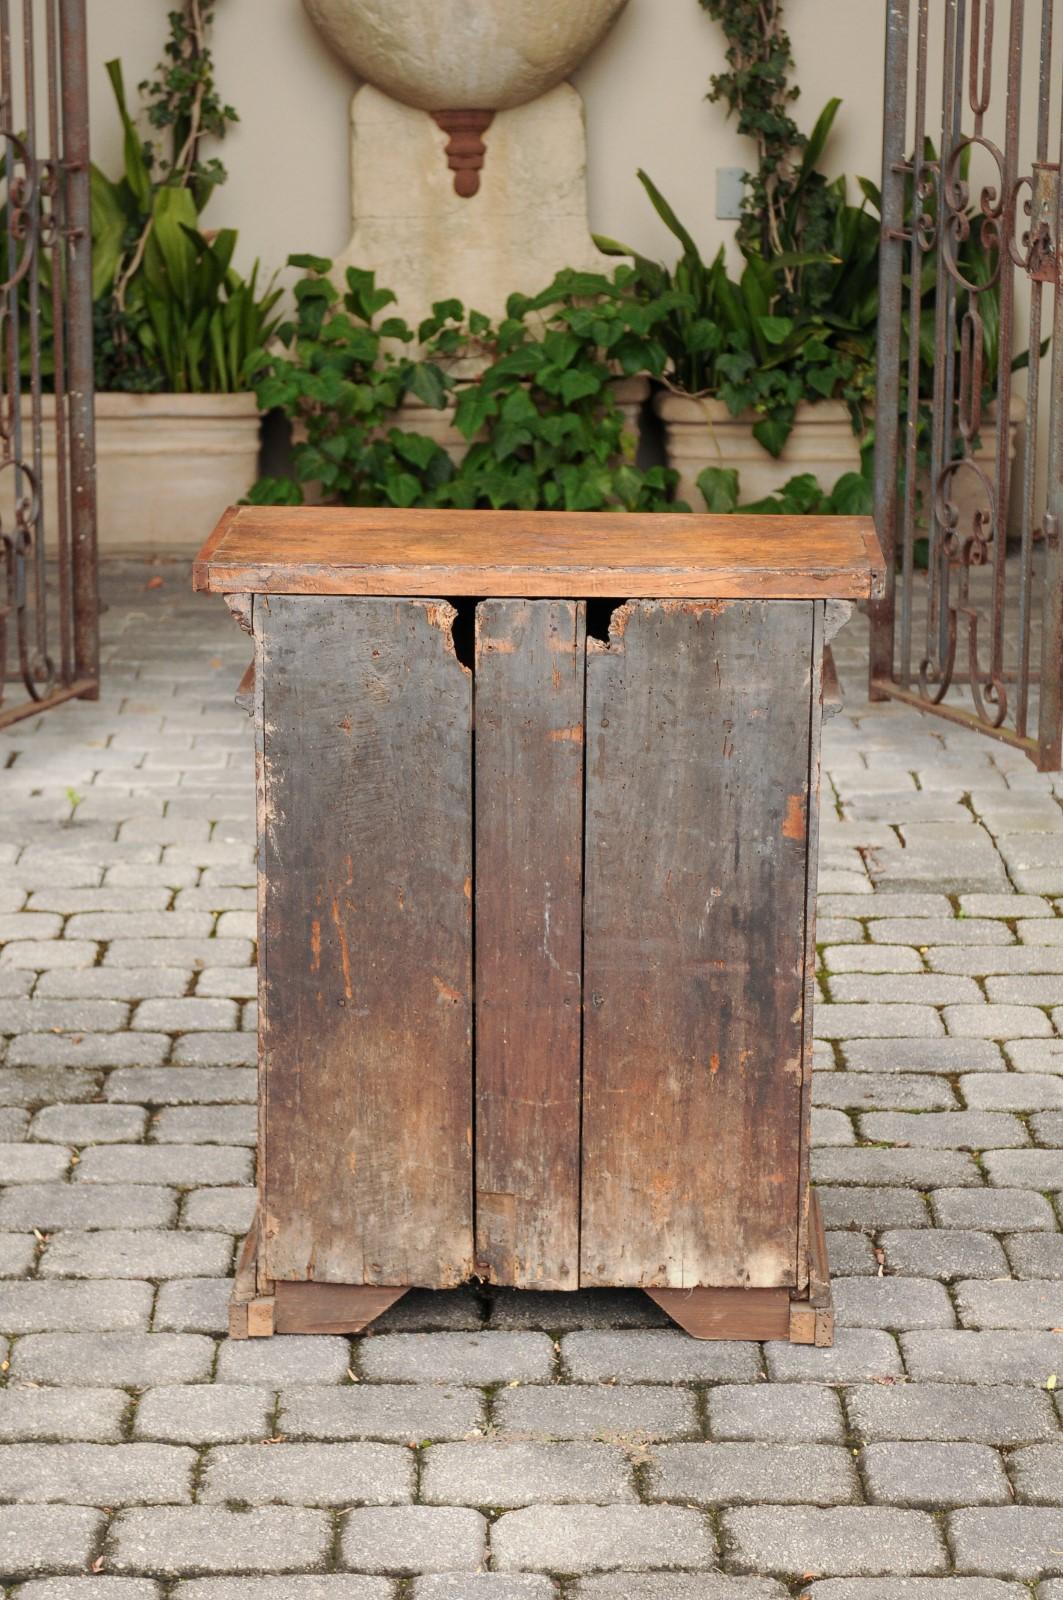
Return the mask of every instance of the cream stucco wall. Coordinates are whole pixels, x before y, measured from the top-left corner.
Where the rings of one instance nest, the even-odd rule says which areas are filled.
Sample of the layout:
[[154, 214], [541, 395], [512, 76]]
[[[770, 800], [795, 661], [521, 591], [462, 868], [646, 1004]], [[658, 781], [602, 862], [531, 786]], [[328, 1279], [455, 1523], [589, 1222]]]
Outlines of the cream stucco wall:
[[[217, 0], [214, 46], [219, 89], [241, 114], [221, 153], [230, 175], [205, 216], [207, 221], [240, 228], [240, 262], [259, 256], [270, 269], [281, 265], [290, 251], [339, 252], [350, 232], [348, 106], [356, 80], [327, 50], [298, 0]], [[637, 166], [647, 168], [707, 250], [732, 235], [733, 224], [715, 221], [715, 167], [748, 165], [749, 152], [719, 108], [704, 101], [709, 75], [722, 65], [721, 32], [693, 0], [631, 0], [612, 33], [574, 78], [586, 105], [591, 226], [658, 256], [673, 255], [670, 238], [657, 220], [634, 176]], [[831, 170], [878, 174], [884, 0], [797, 0], [790, 13], [801, 94], [797, 116], [808, 126], [829, 94], [846, 98], [827, 159]], [[149, 74], [160, 52], [168, 0], [89, 0], [93, 157], [109, 172], [120, 165], [120, 136], [102, 63], [115, 54], [123, 59], [127, 87]]]
[[[230, 177], [207, 211], [206, 222], [240, 229], [237, 264], [246, 268], [256, 256], [269, 271], [280, 268], [293, 250], [336, 255], [350, 238], [348, 106], [356, 81], [325, 46], [298, 0], [217, 0], [214, 46], [220, 93], [237, 107], [241, 120], [221, 149]], [[694, 0], [630, 0], [613, 31], [573, 78], [586, 103], [590, 224], [648, 254], [674, 260], [675, 245], [652, 211], [634, 175], [640, 165], [650, 172], [707, 253], [733, 236], [733, 223], [715, 220], [716, 167], [749, 165], [752, 153], [719, 108], [704, 100], [710, 75], [724, 64], [722, 33]], [[880, 177], [882, 66], [886, 0], [791, 0], [787, 13], [801, 92], [795, 115], [806, 129], [831, 94], [844, 101], [823, 164], [829, 172]], [[120, 135], [102, 63], [118, 54], [131, 90], [151, 70], [161, 50], [168, 0], [88, 0], [94, 158], [109, 172], [120, 165]], [[1031, 160], [1037, 99], [1036, 42], [1038, 5], [1029, 0], [1023, 115], [1023, 166]], [[998, 7], [992, 137], [1002, 138], [1003, 77], [1007, 46], [1006, 8]], [[931, 6], [931, 84], [939, 81], [943, 6]], [[1027, 284], [1017, 275], [1017, 349], [1026, 343]], [[1063, 82], [1063, 33], [1056, 31], [1053, 83]], [[1042, 409], [1042, 462], [1048, 422], [1047, 404]], [[984, 160], [975, 170], [980, 182], [992, 176]], [[936, 99], [929, 118], [931, 136], [939, 114]], [[1058, 149], [1058, 109], [1052, 148]]]

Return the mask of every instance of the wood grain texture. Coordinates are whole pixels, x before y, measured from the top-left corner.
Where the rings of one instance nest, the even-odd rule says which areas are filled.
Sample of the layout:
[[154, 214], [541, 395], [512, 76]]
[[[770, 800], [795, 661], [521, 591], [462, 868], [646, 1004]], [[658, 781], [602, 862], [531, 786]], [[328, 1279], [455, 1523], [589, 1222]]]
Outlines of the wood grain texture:
[[264, 1137], [259, 1269], [267, 1278], [356, 1284], [444, 1286], [462, 1281], [472, 1270], [471, 1024], [471, 676], [454, 657], [449, 627], [454, 610], [444, 602], [271, 597], [254, 605], [262, 728], [263, 979], [260, 1035]]
[[336, 1334], [359, 1333], [405, 1294], [407, 1289], [349, 1285], [339, 1283], [284, 1282], [276, 1284], [273, 1332], [279, 1334]]
[[770, 1340], [789, 1339], [791, 1331], [791, 1300], [787, 1289], [757, 1288], [742, 1289], [732, 1288], [652, 1289], [645, 1291], [665, 1313], [691, 1336], [700, 1340]]
[[870, 519], [855, 517], [788, 517], [536, 512], [476, 512], [364, 508], [243, 506], [230, 511], [201, 552], [194, 568], [194, 587], [212, 592], [323, 593], [374, 595], [488, 595], [500, 597], [690, 597], [863, 598], [881, 591], [883, 568]]
[[476, 1248], [479, 1273], [497, 1283], [545, 1289], [578, 1287], [581, 914], [585, 605], [575, 601], [485, 600], [476, 610], [475, 705], [476, 888]]
[[809, 712], [809, 781], [806, 814], [807, 846], [805, 863], [803, 976], [801, 1010], [802, 1062], [801, 1124], [798, 1187], [798, 1244], [796, 1289], [805, 1293], [809, 1284], [810, 1165], [812, 1106], [814, 1009], [816, 994], [816, 927], [819, 857], [822, 727], [824, 715], [824, 669], [830, 651], [825, 636], [831, 602], [812, 606]]
[[813, 605], [806, 603], [637, 601], [614, 613], [608, 647], [588, 648], [584, 960], [584, 1082], [581, 1283], [670, 1287], [792, 1287], [797, 1279], [803, 1038], [803, 983]]

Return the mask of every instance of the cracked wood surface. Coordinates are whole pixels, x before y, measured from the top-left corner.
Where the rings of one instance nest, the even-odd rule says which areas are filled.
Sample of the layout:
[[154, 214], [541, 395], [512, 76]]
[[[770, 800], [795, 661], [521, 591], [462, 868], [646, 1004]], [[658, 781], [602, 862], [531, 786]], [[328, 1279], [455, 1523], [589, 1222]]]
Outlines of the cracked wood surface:
[[194, 587], [216, 593], [246, 592], [584, 597], [681, 597], [867, 598], [881, 593], [884, 565], [870, 518], [538, 512], [477, 512], [360, 508], [243, 506], [230, 509], [201, 551], [194, 568]]
[[637, 601], [614, 614], [609, 645], [588, 649], [584, 961], [585, 1000], [581, 1284], [782, 1288], [796, 1283], [799, 1218], [803, 983], [813, 605], [804, 603]]
[[446, 602], [271, 597], [254, 606], [263, 677], [264, 885], [262, 1060], [264, 1084], [263, 1270], [271, 1279], [390, 1285], [459, 1283], [472, 1272], [471, 1021], [471, 677], [454, 656]]
[[521, 1287], [568, 1289], [578, 1287], [581, 915], [585, 605], [578, 601], [485, 600], [477, 607], [475, 687], [476, 729], [476, 1144], [478, 1269], [489, 1280]]

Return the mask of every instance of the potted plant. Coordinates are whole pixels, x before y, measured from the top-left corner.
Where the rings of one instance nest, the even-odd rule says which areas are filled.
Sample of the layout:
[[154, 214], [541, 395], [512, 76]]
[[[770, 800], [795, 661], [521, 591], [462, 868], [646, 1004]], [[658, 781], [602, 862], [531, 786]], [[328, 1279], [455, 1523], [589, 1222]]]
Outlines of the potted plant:
[[618, 377], [662, 371], [666, 353], [652, 332], [662, 308], [633, 294], [633, 269], [621, 267], [612, 280], [599, 274], [565, 271], [538, 297], [511, 296], [501, 325], [451, 299], [437, 304], [415, 332], [395, 315], [381, 315], [396, 298], [367, 271], [347, 268], [342, 295], [331, 277], [331, 261], [300, 255], [290, 259], [305, 274], [294, 288], [295, 315], [279, 327], [277, 340], [252, 359], [260, 405], [281, 412], [292, 425], [292, 461], [288, 475], [260, 479], [250, 494], [254, 502], [296, 504], [311, 500], [353, 505], [431, 506], [488, 509], [667, 510], [675, 476], [660, 466], [641, 472], [614, 387]]
[[[236, 113], [217, 98], [207, 37], [212, 11], [210, 0], [186, 0], [182, 10], [171, 11], [166, 53], [153, 79], [140, 86], [154, 139], [142, 140], [128, 107], [119, 61], [106, 66], [123, 130], [123, 172], [113, 180], [94, 165], [91, 176], [96, 387], [97, 489], [101, 546], [176, 547], [199, 543], [223, 507], [242, 496], [258, 474], [260, 411], [245, 369], [248, 355], [267, 341], [277, 320], [272, 311], [281, 291], [259, 283], [258, 263], [245, 279], [231, 265], [237, 237], [233, 229], [207, 231], [199, 215], [226, 173], [217, 158], [203, 159], [202, 141], [223, 136]], [[53, 503], [55, 459], [45, 455], [45, 503]], [[46, 378], [53, 361], [45, 326], [44, 370]], [[48, 265], [43, 259], [39, 269], [46, 288]], [[47, 316], [51, 297], [45, 292], [40, 299]]]

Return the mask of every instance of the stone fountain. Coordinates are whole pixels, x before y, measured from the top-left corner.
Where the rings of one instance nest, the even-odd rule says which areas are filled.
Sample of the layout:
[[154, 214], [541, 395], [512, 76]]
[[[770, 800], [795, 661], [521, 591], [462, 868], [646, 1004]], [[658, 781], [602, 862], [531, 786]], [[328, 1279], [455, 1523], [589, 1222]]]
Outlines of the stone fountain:
[[627, 0], [304, 0], [305, 8], [331, 46], [363, 81], [351, 100], [353, 235], [338, 262], [370, 268], [398, 297], [398, 310], [414, 327], [435, 301], [453, 296], [494, 318], [502, 315], [509, 293], [538, 291], [562, 266], [609, 271], [612, 264], [596, 250], [587, 227], [584, 111], [577, 91], [564, 80], [605, 34]]

